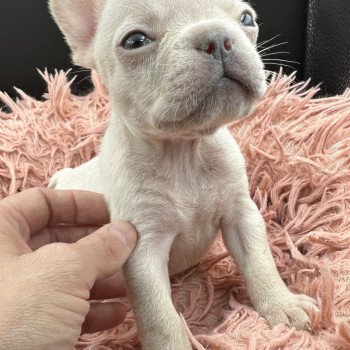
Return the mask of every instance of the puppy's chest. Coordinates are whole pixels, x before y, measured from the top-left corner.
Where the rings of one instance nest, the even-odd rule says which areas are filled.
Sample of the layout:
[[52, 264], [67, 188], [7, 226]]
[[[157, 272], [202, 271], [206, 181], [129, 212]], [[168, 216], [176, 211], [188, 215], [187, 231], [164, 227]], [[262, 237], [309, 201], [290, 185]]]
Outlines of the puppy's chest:
[[169, 219], [173, 224], [173, 233], [177, 235], [171, 250], [169, 262], [169, 269], [171, 274], [186, 270], [190, 266], [199, 261], [208, 249], [219, 227], [223, 211], [224, 201], [224, 196], [221, 181], [216, 182], [209, 176], [204, 177], [198, 176], [192, 181], [187, 181], [183, 179], [178, 183], [176, 183], [171, 193], [173, 207], [168, 211]]
[[112, 219], [117, 220], [121, 219], [131, 221], [140, 231], [161, 232], [167, 231], [175, 234], [188, 233], [193, 236], [202, 235], [212, 235], [218, 227], [223, 212], [229, 201], [230, 184], [235, 177], [231, 163], [228, 159], [221, 137], [217, 139], [209, 138], [193, 151], [193, 144], [186, 143], [165, 145], [160, 151], [146, 146], [135, 149], [126, 149], [125, 154], [112, 162], [112, 173], [107, 166], [103, 174], [111, 174], [109, 179], [105, 176], [105, 193], [109, 203]]
[[187, 223], [193, 222], [197, 225], [202, 222], [213, 218], [218, 213], [219, 213], [222, 206], [222, 190], [220, 185], [207, 181], [199, 181], [196, 184], [194, 179], [194, 182], [188, 183], [184, 183], [174, 186], [172, 195], [174, 204], [177, 210], [180, 220], [182, 219]]
[[[167, 214], [176, 220], [176, 226], [178, 230], [182, 231], [195, 233], [197, 231], [204, 233], [204, 231], [209, 230], [211, 234], [216, 228], [219, 222], [223, 206], [224, 198], [223, 191], [224, 187], [223, 181], [214, 174], [210, 172], [210, 169], [198, 167], [198, 169], [190, 166], [186, 169], [175, 174], [172, 168], [168, 169], [168, 176], [163, 179], [162, 187], [166, 192], [169, 199], [168, 203], [169, 209]], [[173, 174], [169, 174], [170, 170]]]

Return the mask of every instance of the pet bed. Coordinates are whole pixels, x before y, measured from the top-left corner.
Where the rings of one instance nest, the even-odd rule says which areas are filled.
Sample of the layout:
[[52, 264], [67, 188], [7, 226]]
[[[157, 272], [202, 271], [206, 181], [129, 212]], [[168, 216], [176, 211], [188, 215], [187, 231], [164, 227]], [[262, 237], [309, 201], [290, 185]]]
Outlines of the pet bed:
[[[321, 315], [312, 315], [312, 333], [286, 328], [283, 324], [272, 328], [251, 307], [244, 280], [240, 275], [233, 260], [227, 254], [219, 234], [210, 252], [199, 265], [180, 275], [172, 278], [173, 303], [185, 319], [192, 335], [194, 349], [227, 350], [250, 349], [350, 349], [350, 129], [350, 90], [339, 96], [315, 100], [316, 88], [307, 90], [307, 83], [294, 84], [294, 76], [279, 75], [272, 76], [268, 92], [248, 118], [231, 124], [229, 128], [239, 143], [246, 158], [252, 198], [259, 206], [267, 225], [268, 237], [279, 272], [291, 291], [315, 296], [320, 302]], [[57, 72], [53, 75], [40, 73], [49, 87], [42, 101], [35, 100], [18, 90], [21, 99], [15, 101], [5, 94], [0, 92], [0, 98], [8, 107], [0, 112], [0, 193], [1, 197], [35, 186], [46, 186], [52, 174], [63, 167], [74, 167], [94, 157], [98, 149], [110, 109], [107, 92], [95, 73], [91, 75], [96, 89], [85, 97], [72, 96], [66, 72]], [[115, 329], [92, 335], [83, 335], [76, 344], [77, 349], [136, 349], [139, 345], [135, 321], [131, 310], [125, 322]]]

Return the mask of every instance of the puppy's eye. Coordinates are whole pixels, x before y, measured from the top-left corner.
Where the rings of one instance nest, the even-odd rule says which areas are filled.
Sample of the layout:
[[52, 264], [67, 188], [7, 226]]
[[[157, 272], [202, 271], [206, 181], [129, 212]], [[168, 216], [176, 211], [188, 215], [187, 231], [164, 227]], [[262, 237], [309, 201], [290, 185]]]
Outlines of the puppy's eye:
[[134, 50], [152, 43], [152, 39], [151, 39], [145, 34], [141, 32], [138, 32], [131, 35], [124, 40], [122, 46], [127, 50]]
[[244, 12], [241, 17], [240, 20], [243, 26], [247, 26], [247, 27], [251, 26], [255, 26], [255, 22], [253, 16], [248, 12]]

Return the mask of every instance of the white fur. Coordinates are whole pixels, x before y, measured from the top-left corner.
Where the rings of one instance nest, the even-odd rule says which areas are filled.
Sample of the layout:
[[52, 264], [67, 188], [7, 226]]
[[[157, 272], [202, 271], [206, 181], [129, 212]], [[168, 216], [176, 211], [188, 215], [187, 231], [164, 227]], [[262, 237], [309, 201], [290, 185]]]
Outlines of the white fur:
[[[139, 234], [138, 245], [124, 267], [131, 303], [137, 319], [144, 350], [190, 350], [191, 346], [182, 323], [171, 301], [169, 275], [183, 271], [197, 263], [209, 248], [218, 229], [221, 228], [226, 246], [247, 282], [249, 294], [256, 310], [272, 325], [283, 323], [302, 329], [309, 329], [309, 319], [304, 309], [317, 309], [313, 298], [293, 294], [288, 290], [278, 273], [266, 239], [265, 225], [258, 209], [250, 198], [244, 159], [238, 146], [223, 124], [246, 115], [266, 89], [263, 66], [256, 49], [257, 27], [243, 27], [238, 20], [245, 9], [253, 12], [248, 5], [238, 0], [177, 0], [156, 0], [151, 2], [118, 0], [95, 1], [51, 0], [50, 5], [54, 16], [79, 60], [97, 69], [109, 90], [112, 104], [112, 112], [99, 157], [75, 169], [64, 170], [55, 175], [50, 186], [60, 189], [81, 189], [102, 192], [108, 201], [112, 220], [127, 220], [134, 224]], [[208, 43], [219, 32], [232, 40], [233, 48], [225, 62], [215, 59], [205, 52]], [[154, 40], [149, 46], [128, 52], [120, 45], [126, 33], [134, 29], [147, 32]], [[86, 7], [84, 11], [75, 10], [82, 4]], [[83, 28], [83, 35], [78, 35], [79, 28]], [[95, 13], [93, 20], [89, 13]]]

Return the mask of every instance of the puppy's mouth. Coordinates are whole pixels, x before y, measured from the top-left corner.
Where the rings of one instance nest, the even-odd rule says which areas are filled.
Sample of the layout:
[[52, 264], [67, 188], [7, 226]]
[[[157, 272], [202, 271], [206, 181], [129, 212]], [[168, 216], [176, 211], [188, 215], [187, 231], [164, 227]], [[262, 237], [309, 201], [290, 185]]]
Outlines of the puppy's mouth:
[[242, 88], [247, 95], [253, 94], [252, 93], [251, 89], [249, 89], [248, 85], [243, 81], [239, 79], [230, 77], [230, 76], [224, 74], [220, 79], [220, 81], [225, 81], [233, 83], [236, 85], [237, 85]]
[[[214, 80], [212, 85], [202, 97], [197, 101], [197, 105], [191, 110], [186, 109], [179, 119], [169, 118], [158, 118], [155, 127], [165, 133], [169, 132], [176, 133], [180, 133], [184, 136], [189, 136], [195, 134], [204, 136], [213, 133], [219, 127], [223, 120], [227, 123], [225, 115], [230, 115], [229, 111], [225, 105], [231, 106], [231, 100], [230, 95], [235, 93], [244, 96], [247, 105], [261, 97], [261, 88], [258, 82], [252, 81], [238, 73], [223, 71], [221, 75]], [[217, 95], [221, 95], [221, 107], [217, 109], [217, 117], [209, 117], [210, 114], [205, 113], [213, 97], [219, 99]], [[227, 113], [218, 112], [221, 108]]]
[[[174, 75], [172, 84], [169, 84], [171, 93], [165, 93], [159, 103], [156, 105], [153, 122], [153, 127], [163, 134], [175, 134], [183, 136], [192, 135], [206, 135], [211, 134], [220, 126], [233, 120], [241, 118], [249, 113], [253, 105], [264, 93], [264, 82], [263, 75], [255, 66], [251, 67], [247, 64], [243, 64], [236, 60], [227, 62], [221, 65], [211, 60], [209, 65], [203, 65], [203, 68], [193, 75], [194, 79], [188, 81], [186, 86], [186, 80], [181, 79], [177, 80], [177, 76], [182, 77], [183, 75]], [[187, 87], [187, 94], [184, 93], [185, 87]]]
[[243, 75], [236, 72], [229, 72], [228, 70], [224, 69], [223, 73], [220, 79], [222, 81], [228, 81], [237, 85], [249, 96], [256, 98], [260, 97], [259, 88], [258, 84], [253, 84], [247, 77], [243, 77]]

